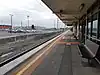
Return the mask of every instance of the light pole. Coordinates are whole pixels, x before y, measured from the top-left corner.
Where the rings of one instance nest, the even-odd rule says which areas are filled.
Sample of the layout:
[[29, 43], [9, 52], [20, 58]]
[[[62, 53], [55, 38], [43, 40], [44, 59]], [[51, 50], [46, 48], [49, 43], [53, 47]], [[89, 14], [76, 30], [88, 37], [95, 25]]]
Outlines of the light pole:
[[10, 14], [9, 14], [11, 17], [11, 22], [10, 33], [12, 32], [12, 16], [14, 15]]
[[57, 20], [57, 30], [58, 28], [58, 18]]
[[21, 22], [21, 29], [22, 27], [22, 20]]
[[28, 24], [28, 29], [29, 27], [29, 15], [27, 16]]
[[54, 21], [54, 30], [55, 28], [55, 19]]

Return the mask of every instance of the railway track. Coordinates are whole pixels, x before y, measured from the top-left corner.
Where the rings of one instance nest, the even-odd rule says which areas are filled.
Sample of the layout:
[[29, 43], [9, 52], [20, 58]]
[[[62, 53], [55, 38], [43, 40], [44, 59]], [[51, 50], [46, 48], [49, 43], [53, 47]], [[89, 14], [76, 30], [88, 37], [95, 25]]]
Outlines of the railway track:
[[[19, 57], [28, 52], [41, 45], [51, 39], [60, 34], [61, 33], [55, 33], [51, 34], [46, 34], [38, 35], [34, 38], [28, 39], [30, 40], [23, 41], [17, 44], [17, 46], [13, 47], [13, 49], [7, 53], [5, 53], [9, 55], [2, 55], [0, 58], [0, 67], [1, 67], [6, 64]], [[35, 42], [36, 41], [38, 42]], [[25, 44], [25, 42], [26, 42], [26, 43]]]

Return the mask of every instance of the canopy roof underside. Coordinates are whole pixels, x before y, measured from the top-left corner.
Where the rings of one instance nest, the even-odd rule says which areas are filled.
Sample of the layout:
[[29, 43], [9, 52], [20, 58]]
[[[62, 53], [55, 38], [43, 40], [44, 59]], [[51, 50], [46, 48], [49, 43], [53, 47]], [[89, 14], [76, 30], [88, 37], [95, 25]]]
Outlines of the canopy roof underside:
[[87, 13], [87, 11], [96, 0], [42, 0], [53, 12], [54, 13], [61, 19], [64, 23], [71, 24], [74, 22], [77, 22], [83, 15]]

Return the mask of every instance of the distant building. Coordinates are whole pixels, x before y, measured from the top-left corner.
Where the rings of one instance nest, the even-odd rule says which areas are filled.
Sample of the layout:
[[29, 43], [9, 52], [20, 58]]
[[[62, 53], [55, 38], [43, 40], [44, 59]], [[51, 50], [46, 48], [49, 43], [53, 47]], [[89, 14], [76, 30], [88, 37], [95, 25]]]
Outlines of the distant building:
[[9, 25], [0, 25], [0, 29], [8, 29], [12, 27]]

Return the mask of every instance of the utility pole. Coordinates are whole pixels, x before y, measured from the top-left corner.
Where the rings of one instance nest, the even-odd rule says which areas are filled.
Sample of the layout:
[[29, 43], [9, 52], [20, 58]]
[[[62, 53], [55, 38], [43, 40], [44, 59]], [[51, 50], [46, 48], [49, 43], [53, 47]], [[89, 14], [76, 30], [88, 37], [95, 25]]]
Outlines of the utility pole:
[[9, 14], [11, 18], [11, 22], [10, 33], [12, 33], [12, 25], [13, 27], [12, 22], [12, 16], [14, 15], [10, 14]]
[[28, 29], [29, 27], [29, 15], [27, 16], [28, 24]]
[[55, 19], [54, 21], [54, 30], [55, 28]]
[[21, 22], [21, 29], [22, 27], [22, 20]]
[[58, 17], [57, 19], [57, 30], [58, 28]]

